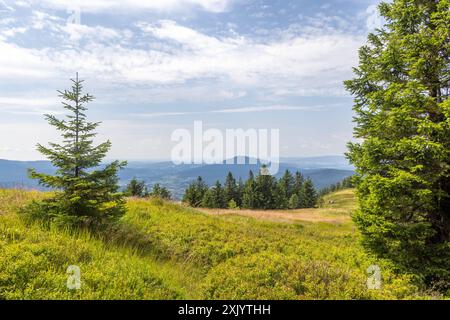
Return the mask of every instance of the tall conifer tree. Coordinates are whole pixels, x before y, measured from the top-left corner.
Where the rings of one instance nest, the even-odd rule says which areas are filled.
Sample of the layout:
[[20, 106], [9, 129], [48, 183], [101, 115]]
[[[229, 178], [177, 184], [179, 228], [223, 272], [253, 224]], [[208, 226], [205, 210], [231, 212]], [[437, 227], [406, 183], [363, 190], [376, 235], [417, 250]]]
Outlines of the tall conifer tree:
[[[277, 202], [276, 191], [277, 193], [277, 182], [276, 178], [269, 174], [259, 174], [256, 180], [256, 208], [261, 209], [272, 209], [276, 208]], [[261, 171], [263, 173], [267, 171], [267, 167], [263, 165]]]
[[295, 180], [293, 176], [289, 170], [286, 170], [284, 174], [280, 179], [278, 182], [277, 186], [277, 190], [276, 197], [277, 208], [284, 209], [288, 208], [289, 206], [289, 201], [292, 196], [294, 192], [294, 186]]
[[254, 173], [250, 170], [248, 180], [245, 182], [244, 186], [244, 190], [242, 198], [242, 207], [244, 208], [251, 209], [256, 207], [257, 200], [256, 191], [256, 182], [254, 177]]
[[202, 205], [203, 199], [205, 195], [208, 190], [208, 187], [201, 177], [199, 176], [195, 182], [191, 183], [185, 191], [185, 192], [183, 196], [183, 202], [185, 202], [194, 207], [198, 207]]
[[212, 190], [213, 206], [213, 208], [225, 208], [227, 207], [226, 194], [220, 182], [221, 181], [216, 181], [215, 185], [214, 186], [211, 190]]
[[233, 175], [230, 171], [227, 175], [224, 186], [225, 200], [227, 204], [230, 200], [235, 200], [237, 203], [238, 195], [238, 186], [234, 177], [233, 176]]
[[293, 192], [300, 196], [301, 188], [302, 190], [302, 185], [304, 181], [304, 178], [302, 174], [298, 171], [295, 173], [294, 184], [294, 188]]
[[354, 70], [355, 78], [346, 82], [346, 87], [355, 97], [356, 127], [354, 136], [363, 142], [350, 144], [348, 156], [357, 169], [358, 194], [360, 210], [353, 216], [363, 235], [365, 244], [381, 256], [390, 258], [407, 268], [425, 276], [427, 283], [440, 279], [450, 288], [450, 104], [449, 96], [450, 70], [450, 0], [395, 0], [380, 5], [380, 12], [387, 22], [383, 28], [369, 35], [368, 43], [360, 49], [359, 56], [360, 60], [359, 67]]
[[92, 139], [96, 136], [95, 130], [100, 122], [88, 122], [86, 114], [87, 109], [86, 105], [95, 98], [91, 95], [82, 93], [83, 85], [77, 74], [76, 79], [72, 79], [73, 84], [70, 90], [59, 91], [63, 106], [69, 113], [64, 120], [58, 119], [50, 114], [45, 116], [50, 125], [54, 126], [62, 134], [62, 144], [50, 143], [48, 148], [38, 143], [38, 151], [48, 158], [57, 169], [55, 175], [51, 175], [37, 172], [33, 169], [29, 170], [30, 177], [39, 180], [40, 184], [56, 190], [55, 196], [40, 203], [41, 209], [50, 217], [67, 220], [77, 224], [88, 225], [99, 222], [116, 219], [124, 213], [124, 204], [123, 195], [119, 192], [117, 172], [127, 163], [116, 161], [104, 166], [101, 163], [112, 144], [108, 141], [95, 146]]
[[305, 208], [312, 208], [316, 206], [318, 199], [318, 195], [316, 190], [311, 179], [307, 178], [302, 185], [302, 188], [300, 194], [299, 201], [300, 207]]

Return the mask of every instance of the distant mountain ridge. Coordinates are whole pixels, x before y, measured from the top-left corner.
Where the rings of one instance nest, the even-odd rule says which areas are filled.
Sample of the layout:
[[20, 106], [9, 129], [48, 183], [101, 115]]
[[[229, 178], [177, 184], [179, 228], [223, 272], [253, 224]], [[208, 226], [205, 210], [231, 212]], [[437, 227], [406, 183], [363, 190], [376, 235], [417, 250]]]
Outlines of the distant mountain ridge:
[[[176, 199], [180, 199], [186, 187], [199, 176], [202, 176], [207, 184], [212, 185], [216, 180], [223, 181], [229, 171], [237, 178], [247, 179], [250, 169], [257, 175], [262, 163], [252, 164], [249, 158], [244, 158], [245, 164], [220, 164], [206, 165], [190, 164], [176, 165], [170, 161], [156, 162], [143, 162], [131, 161], [125, 169], [121, 170], [119, 174], [120, 183], [123, 187], [134, 177], [144, 180], [149, 186], [158, 183], [169, 188]], [[299, 171], [306, 177], [310, 177], [318, 190], [354, 174], [354, 172], [344, 157], [333, 156], [331, 157], [299, 158], [283, 159], [279, 165], [278, 178], [288, 169], [292, 172]], [[35, 168], [38, 172], [53, 173], [55, 170], [49, 161], [22, 161], [0, 160], [0, 187], [7, 188], [23, 188], [42, 189], [35, 180], [27, 178], [27, 168]]]

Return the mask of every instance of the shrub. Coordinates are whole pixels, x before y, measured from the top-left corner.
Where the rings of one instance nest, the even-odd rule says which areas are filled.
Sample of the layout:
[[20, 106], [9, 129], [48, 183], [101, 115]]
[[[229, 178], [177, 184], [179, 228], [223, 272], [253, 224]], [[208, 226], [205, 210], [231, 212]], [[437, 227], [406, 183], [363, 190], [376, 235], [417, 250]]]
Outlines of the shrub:
[[233, 199], [231, 199], [228, 203], [228, 208], [231, 209], [238, 209], [238, 207], [236, 201]]

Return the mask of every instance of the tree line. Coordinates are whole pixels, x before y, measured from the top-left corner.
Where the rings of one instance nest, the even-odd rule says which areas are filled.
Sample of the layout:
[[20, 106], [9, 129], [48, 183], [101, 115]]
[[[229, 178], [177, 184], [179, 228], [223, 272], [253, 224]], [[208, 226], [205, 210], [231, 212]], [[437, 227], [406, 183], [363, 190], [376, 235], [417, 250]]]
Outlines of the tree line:
[[354, 181], [353, 183], [354, 177], [352, 176], [346, 178], [341, 181], [323, 188], [319, 191], [319, 196], [321, 197], [328, 194], [345, 189], [354, 188], [355, 186]]
[[154, 184], [150, 190], [149, 189], [146, 184], [144, 180], [139, 180], [135, 177], [130, 181], [125, 188], [124, 193], [125, 196], [134, 197], [144, 198], [149, 197], [159, 198], [165, 200], [171, 200], [172, 196], [170, 191], [166, 187], [162, 186], [158, 183]]
[[186, 190], [182, 201], [193, 207], [218, 208], [228, 208], [261, 209], [265, 210], [270, 209], [287, 209], [312, 208], [316, 206], [318, 199], [318, 194], [310, 178], [305, 179], [299, 171], [293, 174], [287, 169], [284, 174], [280, 179], [276, 179], [274, 176], [262, 174], [256, 176], [250, 170], [248, 178], [245, 182], [240, 177], [237, 181], [230, 171], [226, 177], [224, 184], [218, 181], [211, 187], [206, 184], [202, 177], [198, 177], [196, 181], [190, 184]]

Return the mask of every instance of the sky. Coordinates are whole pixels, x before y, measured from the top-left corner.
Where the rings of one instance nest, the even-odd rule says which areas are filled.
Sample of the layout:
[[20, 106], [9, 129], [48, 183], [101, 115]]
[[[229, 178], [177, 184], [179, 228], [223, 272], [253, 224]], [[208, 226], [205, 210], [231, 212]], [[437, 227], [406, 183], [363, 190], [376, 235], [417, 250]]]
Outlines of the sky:
[[346, 143], [352, 139], [352, 97], [344, 90], [343, 81], [352, 78], [352, 68], [358, 65], [358, 49], [365, 43], [368, 33], [381, 24], [375, 8], [379, 1], [369, 0], [101, 0], [26, 0], [18, 1], [0, 0], [0, 159], [29, 160], [44, 159], [36, 150], [36, 144], [58, 140], [58, 133], [46, 123], [43, 114], [65, 115], [56, 91], [69, 88], [76, 71], [84, 81], [84, 90], [97, 97], [89, 106], [88, 114], [91, 121], [100, 121], [98, 141], [109, 139], [114, 144], [107, 158], [135, 160], [168, 159], [175, 144], [171, 139], [171, 133], [178, 129], [193, 129], [194, 121], [202, 121], [205, 129], [280, 129], [280, 152], [282, 157], [301, 157], [344, 154]]

